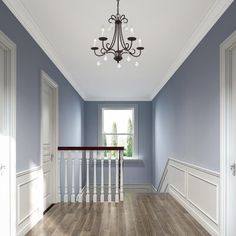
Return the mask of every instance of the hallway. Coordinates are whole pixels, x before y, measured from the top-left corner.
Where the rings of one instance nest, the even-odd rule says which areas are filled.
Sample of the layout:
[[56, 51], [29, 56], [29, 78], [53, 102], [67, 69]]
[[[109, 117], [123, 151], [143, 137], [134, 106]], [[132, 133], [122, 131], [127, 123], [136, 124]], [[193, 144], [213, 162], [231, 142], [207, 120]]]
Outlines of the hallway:
[[43, 219], [26, 235], [29, 236], [56, 236], [99, 235], [138, 235], [142, 236], [147, 235], [154, 235], [163, 236], [167, 235], [182, 236], [186, 235], [190, 236], [204, 236], [209, 235], [190, 215], [184, 208], [180, 205], [168, 194], [140, 193], [128, 192], [125, 197], [124, 203], [102, 203], [93, 204], [79, 203], [63, 203], [54, 205], [45, 215]]

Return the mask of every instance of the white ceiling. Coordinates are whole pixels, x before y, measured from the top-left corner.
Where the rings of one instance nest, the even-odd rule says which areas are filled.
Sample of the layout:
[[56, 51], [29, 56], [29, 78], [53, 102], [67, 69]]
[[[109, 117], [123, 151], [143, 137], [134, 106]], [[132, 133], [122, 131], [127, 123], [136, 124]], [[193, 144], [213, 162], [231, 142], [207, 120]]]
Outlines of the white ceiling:
[[116, 0], [59, 0], [6, 0], [4, 1], [39, 44], [56, 64], [62, 72], [82, 96], [86, 100], [151, 100], [168, 80], [189, 54], [229, 5], [230, 0], [168, 0], [121, 0], [121, 13], [126, 14], [130, 25], [134, 26], [136, 37], [141, 37], [145, 48], [143, 55], [138, 60], [140, 67], [134, 67], [135, 59], [130, 62], [122, 61], [122, 68], [118, 69], [111, 55], [108, 62], [101, 61], [103, 66], [96, 67], [97, 58], [90, 49], [93, 39], [98, 36], [102, 25], [108, 26], [107, 20], [116, 9]]

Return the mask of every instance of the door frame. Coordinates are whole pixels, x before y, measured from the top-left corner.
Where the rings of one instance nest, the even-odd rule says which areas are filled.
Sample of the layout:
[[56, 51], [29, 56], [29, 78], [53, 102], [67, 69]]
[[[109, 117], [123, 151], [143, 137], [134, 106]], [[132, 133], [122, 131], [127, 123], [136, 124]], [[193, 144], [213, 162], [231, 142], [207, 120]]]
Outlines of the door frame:
[[3, 47], [6, 53], [8, 63], [7, 68], [8, 74], [7, 79], [7, 83], [5, 88], [7, 100], [7, 110], [6, 112], [8, 116], [6, 120], [9, 128], [9, 144], [10, 148], [9, 153], [9, 167], [10, 181], [9, 179], [10, 187], [10, 203], [11, 207], [10, 218], [10, 230], [11, 236], [14, 236], [16, 233], [16, 45], [0, 30], [0, 43]]
[[[54, 132], [53, 139], [53, 146], [52, 151], [53, 149], [52, 173], [53, 171], [52, 178], [52, 200], [54, 204], [58, 201], [57, 198], [57, 186], [59, 186], [58, 180], [59, 182], [58, 175], [59, 171], [58, 166], [57, 152], [58, 144], [58, 120], [59, 116], [58, 95], [58, 85], [46, 72], [42, 70], [41, 73], [41, 120], [40, 149], [40, 161], [42, 169], [42, 179], [43, 177], [43, 152], [42, 148], [43, 144], [42, 135], [43, 130], [42, 127], [42, 119], [43, 91], [43, 83], [47, 83], [52, 88], [53, 92], [53, 134]], [[42, 180], [42, 185], [43, 183], [43, 178]]]
[[221, 180], [220, 189], [220, 210], [221, 214], [220, 231], [222, 236], [227, 236], [228, 234], [227, 222], [228, 222], [227, 216], [229, 207], [227, 202], [229, 191], [228, 189], [229, 177], [231, 174], [229, 166], [230, 166], [229, 151], [229, 145], [230, 133], [229, 133], [231, 121], [230, 116], [231, 112], [232, 100], [232, 91], [231, 80], [229, 74], [230, 69], [231, 69], [229, 64], [230, 60], [230, 55], [231, 49], [236, 43], [236, 31], [230, 35], [220, 46], [220, 182]]

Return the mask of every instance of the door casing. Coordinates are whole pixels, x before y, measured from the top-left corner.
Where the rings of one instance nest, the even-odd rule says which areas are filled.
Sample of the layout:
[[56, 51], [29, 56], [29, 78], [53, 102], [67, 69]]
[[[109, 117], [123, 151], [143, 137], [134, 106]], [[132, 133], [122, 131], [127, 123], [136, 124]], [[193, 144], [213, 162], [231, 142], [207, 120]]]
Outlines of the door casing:
[[229, 66], [230, 58], [230, 53], [231, 49], [236, 43], [236, 31], [228, 37], [220, 46], [220, 182], [221, 180], [220, 189], [220, 214], [221, 218], [220, 227], [220, 235], [225, 236], [229, 235], [227, 226], [227, 222], [231, 219], [227, 219], [228, 211], [230, 207], [227, 203], [228, 195], [229, 195], [228, 184], [229, 176], [232, 174], [230, 170], [229, 144], [230, 132], [229, 133], [231, 120], [230, 119], [231, 110], [230, 108], [232, 103], [231, 96], [232, 98], [230, 83], [231, 79], [229, 75], [230, 71], [230, 64]]
[[[58, 167], [57, 155], [58, 139], [58, 86], [56, 82], [52, 79], [50, 77], [47, 73], [42, 70], [41, 73], [41, 136], [40, 140], [41, 140], [40, 146], [41, 166], [43, 168], [43, 149], [42, 151], [43, 143], [42, 136], [43, 132], [42, 117], [43, 94], [42, 87], [43, 83], [47, 83], [53, 90], [53, 138], [52, 142], [53, 144], [52, 153], [53, 151], [52, 172], [53, 172], [52, 177], [52, 199], [53, 203], [57, 203], [57, 188], [59, 179], [57, 179], [58, 174], [57, 173], [59, 172]], [[42, 176], [43, 174], [43, 170], [42, 171]], [[43, 179], [42, 182], [43, 184]]]
[[4, 49], [6, 53], [7, 61], [8, 62], [7, 69], [10, 72], [7, 77], [7, 84], [5, 89], [7, 100], [7, 107], [6, 112], [8, 116], [6, 120], [7, 124], [5, 124], [9, 127], [8, 131], [9, 139], [9, 149], [10, 147], [9, 156], [9, 172], [10, 178], [9, 182], [10, 186], [10, 206], [11, 204], [10, 213], [10, 235], [13, 236], [16, 234], [16, 45], [0, 30], [0, 44]]

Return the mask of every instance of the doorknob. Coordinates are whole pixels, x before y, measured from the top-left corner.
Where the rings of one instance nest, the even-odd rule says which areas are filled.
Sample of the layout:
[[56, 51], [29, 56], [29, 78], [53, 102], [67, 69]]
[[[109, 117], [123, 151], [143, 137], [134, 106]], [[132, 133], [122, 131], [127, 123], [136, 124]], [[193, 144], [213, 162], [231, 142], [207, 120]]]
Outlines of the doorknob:
[[3, 170], [7, 169], [6, 168], [6, 166], [5, 165], [1, 163], [0, 166], [0, 173], [1, 177], [3, 174]]
[[236, 176], [236, 163], [235, 163], [231, 165], [230, 168], [232, 171], [233, 176]]

